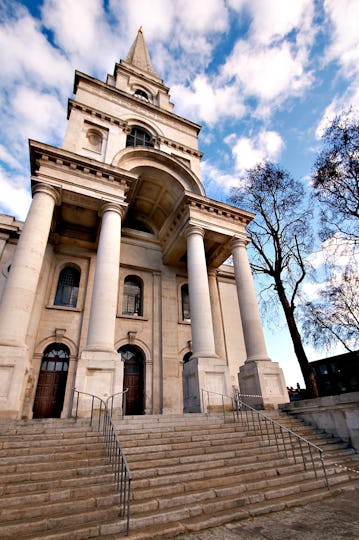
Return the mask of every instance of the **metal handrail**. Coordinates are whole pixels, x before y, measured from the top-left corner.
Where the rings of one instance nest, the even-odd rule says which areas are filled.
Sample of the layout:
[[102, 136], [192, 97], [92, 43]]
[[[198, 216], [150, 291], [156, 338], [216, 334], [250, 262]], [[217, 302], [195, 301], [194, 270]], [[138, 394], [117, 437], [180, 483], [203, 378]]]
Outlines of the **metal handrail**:
[[[313, 469], [316, 479], [318, 479], [317, 462], [314, 457], [315, 455], [319, 458], [326, 486], [329, 490], [329, 484], [326, 470], [324, 462], [324, 453], [321, 448], [269, 417], [262, 412], [250, 406], [241, 400], [238, 393], [233, 397], [202, 389], [202, 396], [206, 391], [208, 406], [207, 411], [210, 412], [209, 401], [209, 394], [213, 394], [222, 396], [222, 412], [225, 419], [225, 413], [224, 398], [230, 399], [234, 420], [243, 421], [243, 413], [248, 427], [252, 426], [256, 436], [260, 436], [262, 441], [275, 446], [278, 452], [284, 451], [286, 458], [292, 457], [295, 463], [302, 462], [304, 470], [308, 470], [309, 466]], [[202, 398], [203, 405], [205, 399]], [[305, 447], [307, 450], [307, 455], [305, 452]]]
[[[126, 523], [126, 533], [128, 536], [130, 521], [130, 508], [131, 486], [131, 473], [126, 458], [124, 454], [114, 425], [112, 419], [107, 403], [98, 396], [74, 389], [74, 395], [76, 395], [75, 420], [77, 420], [80, 394], [91, 398], [91, 403], [90, 426], [94, 426], [97, 430], [103, 434], [105, 444], [114, 475], [116, 490], [120, 496], [119, 507], [120, 505], [120, 517], [124, 519]], [[95, 423], [95, 404], [98, 404], [98, 419]]]
[[[122, 414], [121, 413], [122, 420], [126, 414], [127, 397], [126, 395], [128, 391], [128, 387], [126, 389], [120, 392], [110, 395], [106, 400], [106, 405], [108, 406], [111, 417], [112, 419], [113, 414], [114, 398], [119, 395], [123, 394], [122, 401], [122, 408], [121, 406]], [[111, 406], [108, 405], [109, 401], [111, 401]]]

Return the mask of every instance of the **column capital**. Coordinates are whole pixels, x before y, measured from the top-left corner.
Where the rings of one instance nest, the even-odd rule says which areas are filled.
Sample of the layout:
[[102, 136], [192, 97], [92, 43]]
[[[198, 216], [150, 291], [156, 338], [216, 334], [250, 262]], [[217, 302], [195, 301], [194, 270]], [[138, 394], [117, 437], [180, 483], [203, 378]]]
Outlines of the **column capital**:
[[188, 224], [185, 230], [185, 232], [186, 238], [187, 238], [192, 235], [199, 235], [203, 238], [205, 234], [205, 230], [201, 227], [197, 225], [189, 224]]
[[250, 241], [247, 237], [243, 236], [235, 236], [234, 238], [233, 236], [230, 242], [231, 249], [238, 247], [242, 247], [246, 248]]
[[47, 194], [53, 198], [55, 202], [56, 205], [59, 205], [61, 201], [61, 194], [59, 188], [57, 188], [51, 185], [39, 182], [35, 184], [32, 188], [32, 192], [33, 196], [38, 193], [43, 193]]
[[103, 201], [99, 211], [99, 215], [102, 216], [107, 212], [111, 211], [112, 212], [119, 214], [122, 219], [125, 211], [125, 207], [115, 202]]
[[215, 268], [208, 268], [208, 276], [215, 277], [217, 277], [217, 269]]

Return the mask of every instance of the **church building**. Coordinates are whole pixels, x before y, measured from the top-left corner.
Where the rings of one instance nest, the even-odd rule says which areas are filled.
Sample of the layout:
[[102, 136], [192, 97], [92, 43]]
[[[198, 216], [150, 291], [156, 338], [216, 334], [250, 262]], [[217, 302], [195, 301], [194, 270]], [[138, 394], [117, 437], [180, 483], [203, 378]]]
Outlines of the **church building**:
[[69, 417], [72, 411], [74, 389], [106, 399], [127, 389], [127, 414], [169, 414], [203, 411], [202, 390], [210, 392], [213, 400], [221, 400], [221, 394], [229, 396], [239, 389], [255, 407], [272, 408], [288, 400], [282, 369], [268, 357], [246, 247], [248, 243], [246, 227], [254, 217], [251, 213], [207, 197], [201, 179], [200, 163], [202, 155], [198, 147], [199, 125], [174, 113], [168, 89], [153, 68], [141, 28], [126, 59], [116, 64], [113, 73], [103, 82], [80, 72], [75, 72], [74, 99], [69, 99], [67, 128], [61, 149], [35, 140], [29, 140], [32, 202], [24, 223], [2, 213], [0, 220], [0, 418], [26, 418]]

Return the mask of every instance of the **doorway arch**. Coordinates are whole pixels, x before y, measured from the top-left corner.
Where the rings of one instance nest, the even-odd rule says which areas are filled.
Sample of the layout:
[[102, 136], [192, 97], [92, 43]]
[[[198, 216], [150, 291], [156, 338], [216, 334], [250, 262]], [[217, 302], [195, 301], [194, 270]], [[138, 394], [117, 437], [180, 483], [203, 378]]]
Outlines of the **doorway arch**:
[[33, 418], [59, 418], [62, 412], [68, 372], [70, 352], [68, 346], [58, 343], [51, 343], [45, 350], [42, 358], [40, 371], [37, 386], [33, 409]]
[[125, 345], [117, 351], [121, 354], [121, 358], [124, 363], [123, 389], [128, 389], [126, 395], [126, 415], [139, 415], [144, 414], [144, 355], [139, 347], [132, 345]]

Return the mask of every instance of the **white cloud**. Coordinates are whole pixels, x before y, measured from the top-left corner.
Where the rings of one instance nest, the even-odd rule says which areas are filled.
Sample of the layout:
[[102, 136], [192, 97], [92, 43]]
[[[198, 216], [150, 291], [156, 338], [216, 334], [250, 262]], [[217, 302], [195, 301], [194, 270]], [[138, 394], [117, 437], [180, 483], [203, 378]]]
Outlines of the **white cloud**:
[[327, 106], [323, 115], [317, 126], [316, 133], [317, 138], [321, 137], [325, 129], [333, 118], [351, 105], [355, 108], [359, 108], [359, 39], [358, 26], [357, 22], [359, 18], [359, 2], [356, 0], [343, 0], [339, 2], [335, 0], [325, 0], [324, 4], [324, 8], [327, 20], [330, 39], [329, 45], [326, 51], [326, 62], [335, 61], [341, 68], [340, 73], [348, 82], [347, 86], [341, 93], [336, 95], [330, 104]]
[[218, 168], [207, 160], [203, 160], [201, 164], [202, 180], [205, 186], [206, 190], [210, 189], [214, 190], [220, 190], [222, 193], [222, 199], [224, 193], [225, 197], [229, 192], [232, 187], [238, 187], [242, 185], [242, 181], [238, 176], [227, 173], [222, 170]]
[[[324, 265], [326, 261], [329, 261], [336, 266], [343, 267], [353, 260], [353, 245], [344, 238], [340, 237], [340, 235], [334, 235], [321, 244], [320, 249], [310, 255], [307, 259], [313, 268], [317, 269]], [[359, 264], [359, 252], [354, 257]]]
[[28, 178], [12, 175], [9, 177], [5, 171], [0, 168], [0, 189], [1, 195], [0, 208], [0, 212], [7, 213], [14, 216], [18, 219], [25, 220], [31, 201], [31, 195], [29, 189], [29, 183]]
[[23, 139], [32, 138], [40, 140], [45, 139], [59, 139], [63, 134], [66, 121], [63, 104], [52, 94], [41, 93], [31, 88], [21, 86], [12, 97], [11, 105], [13, 118], [11, 119], [15, 127], [21, 126], [21, 130], [20, 134], [13, 132], [13, 136], [19, 136]]
[[181, 85], [176, 85], [172, 87], [172, 94], [174, 98], [178, 100], [180, 110], [189, 117], [195, 120], [204, 121], [212, 125], [220, 119], [223, 120], [228, 117], [235, 118], [241, 118], [244, 114], [246, 110], [241, 97], [236, 88], [230, 85], [217, 87], [215, 82], [210, 81], [210, 79], [204, 75], [198, 75], [194, 80], [191, 87], [185, 87]]
[[73, 77], [73, 71], [70, 65], [61, 52], [52, 47], [41, 32], [41, 27], [39, 22], [32, 18], [25, 9], [19, 6], [15, 16], [5, 19], [0, 27], [0, 42], [1, 86], [7, 87], [24, 81], [39, 88], [47, 86], [51, 86], [62, 91], [69, 85]]
[[250, 13], [252, 20], [250, 30], [250, 35], [251, 39], [257, 42], [267, 44], [280, 40], [289, 35], [294, 29], [298, 30], [300, 34], [305, 33], [307, 39], [309, 38], [308, 31], [312, 25], [312, 20], [314, 12], [313, 0], [269, 0], [242, 0], [238, 2], [233, 0], [230, 3], [233, 8], [239, 10], [245, 9]]
[[101, 73], [106, 69], [112, 69], [117, 50], [121, 42], [120, 33], [115, 33], [106, 16], [102, 3], [97, 0], [61, 0], [45, 0], [42, 9], [42, 19], [44, 26], [53, 32], [55, 43], [63, 50], [70, 62], [72, 67], [80, 70], [89, 71], [94, 74], [98, 69]]
[[239, 40], [236, 45], [231, 55], [227, 60], [223, 68], [223, 74], [228, 79], [235, 77], [240, 89], [246, 97], [254, 97], [261, 101], [284, 101], [291, 95], [300, 95], [311, 83], [311, 74], [305, 72], [304, 61], [299, 55], [295, 56], [289, 43], [285, 42], [277, 46], [266, 47], [259, 45], [254, 45], [247, 41]]
[[359, 70], [359, 35], [358, 31], [359, 9], [359, 4], [357, 0], [342, 0], [339, 2], [336, 0], [325, 0], [324, 4], [324, 8], [330, 24], [333, 29], [331, 43], [327, 52], [328, 58], [337, 60], [342, 66], [350, 75], [354, 70], [357, 74]]
[[16, 159], [11, 155], [6, 147], [0, 144], [0, 161], [12, 169], [21, 169], [21, 165], [17, 159]]
[[253, 168], [257, 164], [266, 161], [276, 161], [284, 147], [284, 142], [280, 135], [274, 131], [268, 131], [262, 130], [257, 135], [252, 138], [241, 136], [232, 144], [232, 154], [235, 160], [235, 168], [239, 173], [240, 175], [244, 175], [247, 169]]

